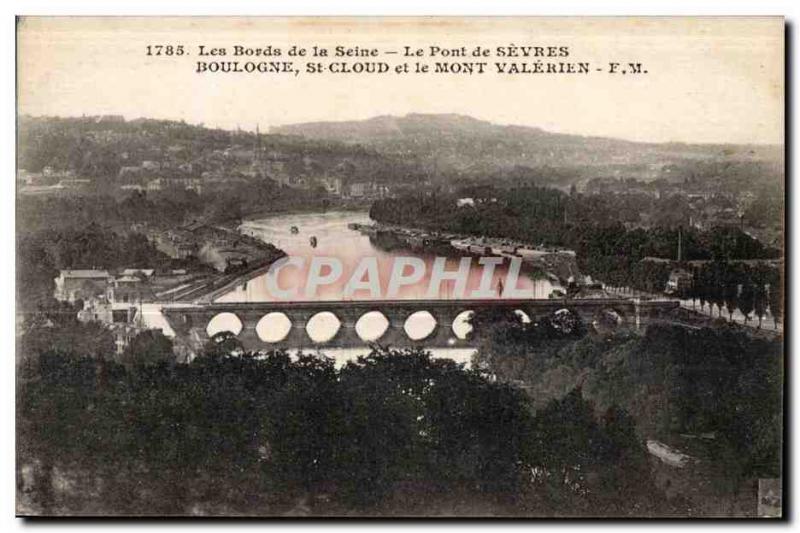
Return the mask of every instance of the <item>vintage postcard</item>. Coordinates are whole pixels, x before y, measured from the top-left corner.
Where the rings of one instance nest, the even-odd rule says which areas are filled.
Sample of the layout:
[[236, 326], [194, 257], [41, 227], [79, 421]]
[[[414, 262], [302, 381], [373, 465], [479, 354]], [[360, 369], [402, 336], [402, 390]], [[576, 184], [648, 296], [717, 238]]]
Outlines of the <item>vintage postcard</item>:
[[17, 24], [16, 321], [16, 509], [19, 516], [782, 518], [784, 436], [784, 20], [779, 17], [534, 18], [530, 17], [18, 17]]

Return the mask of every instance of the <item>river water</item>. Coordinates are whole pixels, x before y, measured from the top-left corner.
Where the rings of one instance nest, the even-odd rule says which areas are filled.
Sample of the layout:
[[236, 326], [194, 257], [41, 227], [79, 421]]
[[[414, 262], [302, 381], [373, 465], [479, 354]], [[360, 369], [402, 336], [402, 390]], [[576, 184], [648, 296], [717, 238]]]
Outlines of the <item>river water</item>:
[[[276, 282], [280, 289], [294, 292], [293, 300], [357, 300], [386, 299], [393, 267], [398, 257], [417, 257], [425, 263], [424, 274], [418, 282], [401, 287], [391, 299], [447, 299], [461, 297], [456, 280], [445, 280], [431, 291], [430, 282], [435, 256], [404, 248], [386, 249], [367, 236], [347, 226], [352, 223], [371, 224], [366, 212], [334, 212], [283, 215], [247, 221], [240, 226], [240, 231], [270, 243], [285, 251], [288, 256], [301, 258], [304, 265], [282, 268]], [[240, 285], [215, 301], [220, 302], [254, 302], [275, 301], [279, 299], [270, 288], [267, 273]], [[307, 280], [311, 261], [315, 258], [333, 258], [342, 264], [342, 273], [333, 282], [320, 286], [310, 294]], [[364, 258], [374, 258], [379, 276], [380, 294], [362, 288], [347, 295], [347, 284]], [[533, 279], [524, 269], [514, 287], [531, 290], [536, 298], [547, 298], [553, 288], [548, 279]], [[357, 327], [360, 337], [369, 339], [383, 331], [385, 319], [380, 315], [364, 317]], [[478, 264], [478, 258], [472, 258], [463, 293], [468, 297], [481, 286], [483, 267]], [[406, 332], [413, 337], [423, 336], [433, 325], [430, 316], [412, 316], [406, 324]], [[509, 266], [507, 262], [496, 267], [489, 285], [493, 294], [484, 297], [500, 297], [500, 291], [508, 281], [507, 277]], [[311, 323], [307, 329], [311, 338], [325, 338], [327, 330], [336, 330], [336, 319], [329, 317]], [[460, 362], [468, 362], [473, 350], [469, 349], [434, 350], [434, 355], [451, 358]], [[341, 363], [367, 350], [325, 349], [325, 353]], [[469, 329], [465, 316], [460, 316], [452, 326], [455, 334], [462, 338]], [[445, 271], [458, 271], [461, 258], [454, 249], [452, 257], [446, 258]], [[320, 270], [323, 276], [330, 273], [330, 268]], [[225, 323], [209, 327], [224, 329]], [[408, 266], [402, 273], [411, 273]], [[316, 241], [316, 247], [312, 243], [312, 236]], [[274, 326], [280, 330], [281, 323]]]

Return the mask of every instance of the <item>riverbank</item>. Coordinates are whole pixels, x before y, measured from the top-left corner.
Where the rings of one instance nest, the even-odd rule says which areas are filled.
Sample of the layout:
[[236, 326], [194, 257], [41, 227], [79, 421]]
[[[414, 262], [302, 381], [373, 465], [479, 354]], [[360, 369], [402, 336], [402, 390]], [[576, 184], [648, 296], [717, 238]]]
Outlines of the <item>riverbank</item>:
[[[688, 324], [697, 327], [712, 327], [716, 325], [733, 324], [747, 328], [753, 334], [773, 338], [783, 334], [783, 324], [776, 320], [768, 308], [760, 321], [753, 310], [747, 317], [737, 308], [733, 313], [725, 306], [720, 306], [710, 302], [700, 303], [690, 299], [680, 299], [680, 308], [683, 314], [681, 319]], [[624, 287], [615, 287], [608, 285], [604, 285], [604, 290], [608, 293], [625, 297], [633, 297], [654, 299], [664, 297], [656, 294]]]
[[143, 228], [143, 232], [160, 251], [176, 259], [184, 259], [192, 257], [221, 273], [229, 273], [238, 269], [246, 269], [251, 265], [277, 259], [285, 254], [271, 244], [241, 232], [236, 228], [221, 224], [209, 224], [199, 221], [174, 228], [148, 227]]
[[238, 220], [226, 222], [223, 225], [227, 227], [234, 228], [238, 227], [245, 223], [275, 216], [279, 216], [332, 212], [342, 211], [343, 212], [368, 212], [371, 205], [371, 200], [337, 200], [333, 202], [329, 200], [325, 200], [321, 205], [311, 205], [301, 208], [295, 207], [288, 209], [272, 208], [262, 208], [249, 210], [241, 214], [241, 216]]
[[222, 224], [212, 225], [201, 222], [195, 222], [176, 228], [165, 229], [157, 227], [147, 227], [142, 230], [149, 240], [162, 252], [176, 259], [192, 259], [209, 269], [205, 271], [187, 271], [185, 276], [176, 279], [174, 283], [161, 287], [157, 294], [159, 301], [208, 301], [241, 283], [260, 275], [276, 260], [287, 254], [270, 243], [238, 231], [237, 227], [229, 227]]
[[405, 247], [430, 253], [463, 254], [478, 256], [492, 256], [521, 259], [526, 265], [541, 272], [543, 276], [554, 282], [565, 285], [571, 281], [580, 280], [581, 276], [576, 261], [576, 255], [574, 251], [562, 248], [537, 246], [532, 244], [513, 240], [445, 232], [440, 232], [376, 222], [371, 224], [351, 224], [349, 228], [368, 236], [379, 244], [389, 247]]

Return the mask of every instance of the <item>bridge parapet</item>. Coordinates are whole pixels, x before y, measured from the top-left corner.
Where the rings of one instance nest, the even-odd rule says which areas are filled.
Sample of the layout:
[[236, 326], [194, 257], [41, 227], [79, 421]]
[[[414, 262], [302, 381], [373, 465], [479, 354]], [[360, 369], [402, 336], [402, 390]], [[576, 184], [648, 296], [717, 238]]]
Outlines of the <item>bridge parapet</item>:
[[[356, 325], [365, 314], [376, 311], [381, 313], [389, 323], [386, 330], [376, 341], [383, 345], [398, 346], [421, 346], [431, 348], [454, 348], [471, 346], [473, 341], [458, 336], [453, 329], [454, 322], [461, 313], [491, 308], [502, 308], [521, 311], [533, 321], [561, 309], [567, 309], [577, 313], [585, 322], [591, 323], [597, 320], [600, 313], [612, 310], [626, 325], [638, 327], [678, 306], [678, 301], [641, 301], [637, 299], [611, 298], [607, 299], [489, 300], [422, 300], [277, 302], [200, 304], [192, 306], [163, 306], [165, 315], [178, 336], [193, 336], [207, 340], [209, 324], [219, 315], [229, 313], [235, 316], [233, 331], [246, 348], [252, 350], [277, 349], [355, 348], [368, 345], [357, 333]], [[259, 322], [269, 313], [279, 313], [285, 316], [291, 324], [285, 336], [274, 342], [265, 341], [260, 334]], [[313, 340], [307, 330], [308, 322], [321, 313], [332, 313], [340, 324], [332, 338]], [[413, 314], [426, 310], [436, 322], [430, 334], [421, 339], [411, 339], [406, 330], [406, 323]]]

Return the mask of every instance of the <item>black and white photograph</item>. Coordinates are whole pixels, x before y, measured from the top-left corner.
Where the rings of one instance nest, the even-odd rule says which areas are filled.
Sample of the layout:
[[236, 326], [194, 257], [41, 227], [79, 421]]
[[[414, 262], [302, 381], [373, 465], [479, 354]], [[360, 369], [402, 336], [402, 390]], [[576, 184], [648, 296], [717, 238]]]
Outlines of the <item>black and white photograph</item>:
[[785, 21], [781, 16], [708, 17], [478, 17], [42, 16], [16, 17], [14, 435], [16, 514], [21, 517], [412, 518], [784, 519], [786, 266]]

